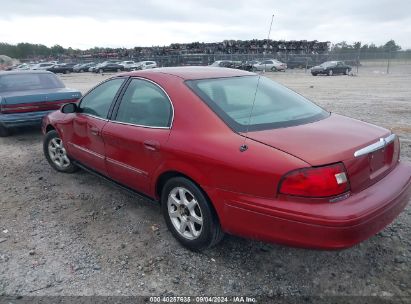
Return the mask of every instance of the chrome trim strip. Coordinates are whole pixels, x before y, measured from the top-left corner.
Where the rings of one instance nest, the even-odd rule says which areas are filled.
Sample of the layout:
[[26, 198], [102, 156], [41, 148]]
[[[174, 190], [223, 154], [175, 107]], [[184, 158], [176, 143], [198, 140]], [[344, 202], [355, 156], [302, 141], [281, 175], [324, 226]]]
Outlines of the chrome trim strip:
[[87, 153], [97, 157], [101, 159], [102, 159], [106, 158], [102, 155], [90, 150], [83, 147], [77, 145], [70, 142], [68, 143], [74, 147], [79, 150]]
[[[122, 122], [114, 120], [110, 120], [110, 122], [126, 125], [128, 125], [140, 127], [155, 129], [171, 129], [173, 125], [175, 112], [173, 103], [169, 95], [168, 94], [160, 85], [153, 81], [149, 79], [143, 77], [137, 76], [131, 76], [131, 79], [138, 79], [146, 81], [151, 83], [161, 89], [168, 99], [170, 104], [171, 104], [172, 114], [170, 125], [169, 127], [158, 127], [142, 125], [135, 124]], [[121, 100], [120, 104], [121, 106], [121, 102], [124, 100]]]
[[91, 114], [85, 113], [76, 113], [79, 115], [87, 116], [93, 118], [101, 120], [106, 122], [110, 121], [106, 118], [102, 118]]
[[146, 128], [155, 129], [165, 129], [170, 130], [170, 127], [155, 127], [143, 125], [134, 124], [132, 123], [128, 123], [117, 121], [111, 120], [110, 122], [112, 123], [124, 125], [128, 125], [133, 126]]
[[124, 163], [118, 161], [110, 158], [106, 158], [107, 161], [113, 164], [121, 167], [131, 171], [140, 175], [148, 176], [148, 174], [147, 172], [136, 168], [128, 165]]
[[391, 134], [385, 138], [380, 138], [379, 141], [372, 144], [359, 150], [355, 151], [354, 156], [355, 157], [359, 157], [373, 152], [383, 148], [392, 142], [396, 139], [396, 135], [395, 134]]

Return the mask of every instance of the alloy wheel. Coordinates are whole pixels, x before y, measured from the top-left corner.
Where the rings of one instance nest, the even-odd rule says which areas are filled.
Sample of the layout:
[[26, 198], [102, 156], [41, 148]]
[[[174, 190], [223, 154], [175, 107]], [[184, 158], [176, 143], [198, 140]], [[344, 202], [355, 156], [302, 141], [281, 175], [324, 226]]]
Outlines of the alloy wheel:
[[60, 138], [54, 137], [56, 138], [51, 139], [48, 145], [48, 151], [51, 161], [60, 169], [64, 169], [70, 166], [70, 160], [68, 157], [62, 141]]
[[187, 189], [183, 187], [175, 187], [169, 193], [167, 202], [168, 214], [172, 224], [177, 232], [183, 237], [188, 240], [193, 240], [198, 238], [201, 234], [203, 226], [203, 215], [199, 204], [195, 196]]

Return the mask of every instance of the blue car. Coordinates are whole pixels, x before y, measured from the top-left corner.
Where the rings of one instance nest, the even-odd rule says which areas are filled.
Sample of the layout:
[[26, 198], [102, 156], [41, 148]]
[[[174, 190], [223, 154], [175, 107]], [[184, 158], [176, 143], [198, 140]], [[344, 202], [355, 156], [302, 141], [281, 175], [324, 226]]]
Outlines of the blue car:
[[0, 72], [0, 137], [8, 136], [11, 128], [23, 126], [40, 126], [43, 117], [52, 111], [59, 109], [64, 103], [75, 102], [82, 96], [78, 90], [68, 89], [56, 75], [47, 71], [22, 71]]

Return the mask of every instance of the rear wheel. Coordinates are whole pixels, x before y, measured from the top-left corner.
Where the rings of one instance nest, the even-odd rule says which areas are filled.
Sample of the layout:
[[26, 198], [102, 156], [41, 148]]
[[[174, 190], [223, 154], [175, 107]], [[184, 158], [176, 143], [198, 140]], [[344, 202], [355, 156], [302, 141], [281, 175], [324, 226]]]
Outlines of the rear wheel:
[[161, 199], [163, 216], [169, 229], [173, 235], [181, 244], [189, 249], [197, 251], [203, 250], [211, 247], [215, 245], [222, 239], [223, 235], [217, 216], [209, 201], [200, 188], [191, 181], [182, 177], [177, 177], [169, 180], [165, 185], [163, 189]]
[[0, 137], [6, 137], [10, 135], [10, 130], [7, 128], [3, 126], [0, 126]]
[[103, 69], [99, 69], [99, 73], [102, 74], [104, 72]]
[[347, 75], [349, 75], [349, 69], [346, 69], [344, 74]]
[[313, 76], [317, 76], [317, 73], [312, 73]]
[[121, 72], [122, 71], [119, 67], [117, 70], [117, 72]]
[[77, 166], [73, 164], [67, 153], [62, 140], [56, 131], [52, 130], [47, 133], [44, 139], [43, 146], [43, 151], [46, 158], [50, 165], [56, 170], [60, 172], [69, 173], [74, 172], [78, 170]]
[[332, 76], [333, 75], [333, 71], [331, 68], [328, 72], [328, 76]]
[[277, 68], [276, 67], [272, 67], [271, 70], [273, 72], [277, 72]]

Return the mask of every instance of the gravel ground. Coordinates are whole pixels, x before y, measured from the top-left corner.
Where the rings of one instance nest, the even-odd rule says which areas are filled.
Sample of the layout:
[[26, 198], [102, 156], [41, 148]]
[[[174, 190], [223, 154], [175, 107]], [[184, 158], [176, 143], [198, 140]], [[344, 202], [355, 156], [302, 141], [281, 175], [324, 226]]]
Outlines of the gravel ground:
[[[293, 248], [227, 236], [219, 246], [200, 254], [187, 251], [178, 244], [167, 229], [158, 206], [144, 199], [132, 195], [102, 180], [83, 171], [70, 175], [62, 174], [52, 170], [42, 155], [41, 136], [39, 130], [18, 130], [13, 136], [0, 139], [0, 294], [41, 295], [246, 295], [254, 296], [297, 295], [352, 295], [411, 296], [410, 270], [411, 254], [411, 205], [390, 226], [374, 237], [350, 249], [330, 252]], [[362, 68], [358, 76], [313, 77], [299, 70], [266, 75], [306, 96], [329, 110], [390, 128], [400, 135], [402, 142], [402, 159], [411, 161], [411, 66], [404, 66], [387, 76], [372, 68]], [[67, 86], [85, 91], [110, 75], [87, 74], [61, 75]]]

